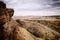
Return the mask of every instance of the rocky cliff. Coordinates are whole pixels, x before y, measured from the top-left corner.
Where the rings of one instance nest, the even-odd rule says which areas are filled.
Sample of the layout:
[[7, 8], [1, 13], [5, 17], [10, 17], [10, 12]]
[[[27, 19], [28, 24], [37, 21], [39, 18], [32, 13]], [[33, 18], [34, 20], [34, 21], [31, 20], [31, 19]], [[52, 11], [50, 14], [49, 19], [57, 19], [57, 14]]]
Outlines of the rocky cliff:
[[44, 40], [41, 38], [35, 37], [34, 35], [29, 32], [24, 28], [21, 28], [23, 27], [19, 25], [16, 21], [12, 19], [13, 13], [14, 15], [14, 10], [12, 9], [6, 8], [6, 4], [1, 1], [0, 2], [0, 9], [1, 7], [0, 12], [0, 40]]

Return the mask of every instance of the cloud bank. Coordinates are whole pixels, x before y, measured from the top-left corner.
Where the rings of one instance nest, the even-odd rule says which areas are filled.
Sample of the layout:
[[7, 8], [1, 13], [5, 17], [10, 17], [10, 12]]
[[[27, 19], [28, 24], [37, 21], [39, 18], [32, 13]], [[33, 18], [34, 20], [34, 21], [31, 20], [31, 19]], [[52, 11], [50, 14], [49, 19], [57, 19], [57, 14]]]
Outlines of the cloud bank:
[[8, 8], [12, 8], [16, 11], [15, 12], [14, 16], [25, 16], [32, 15], [39, 16], [43, 16], [48, 15], [46, 16], [53, 15], [60, 15], [60, 0], [2, 0], [0, 1], [4, 1], [7, 5]]

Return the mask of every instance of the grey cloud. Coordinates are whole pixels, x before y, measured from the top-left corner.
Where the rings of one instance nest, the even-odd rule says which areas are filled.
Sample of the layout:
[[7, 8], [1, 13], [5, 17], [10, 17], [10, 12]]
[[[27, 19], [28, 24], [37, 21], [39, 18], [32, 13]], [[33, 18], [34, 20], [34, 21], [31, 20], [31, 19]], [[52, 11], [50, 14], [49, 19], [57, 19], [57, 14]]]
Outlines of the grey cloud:
[[60, 7], [60, 0], [52, 0], [52, 3], [48, 5], [50, 5], [54, 7]]
[[[44, 11], [48, 12], [47, 11], [51, 11], [47, 13], [47, 14], [49, 13], [52, 12], [51, 14], [53, 13], [54, 15], [53, 10], [55, 12], [57, 11], [58, 12], [60, 10], [60, 0], [1, 0], [1, 1], [4, 1], [7, 4], [7, 7], [9, 7], [9, 8], [14, 8], [15, 9], [15, 11], [16, 12], [15, 15], [18, 15], [19, 13], [23, 13], [21, 14], [22, 16], [25, 12], [23, 12], [23, 11], [30, 11], [25, 13], [30, 13], [31, 11], [34, 11], [32, 13], [36, 13], [37, 14], [38, 12], [37, 11], [39, 11], [40, 14], [42, 10], [42, 13], [45, 13]], [[21, 12], [22, 11], [22, 12]], [[38, 14], [39, 15], [39, 14]], [[43, 14], [42, 15], [43, 15]]]
[[60, 7], [60, 2], [55, 3], [51, 4], [52, 6], [56, 7]]
[[52, 0], [55, 1], [60, 1], [58, 0]]
[[[19, 5], [21, 6], [27, 4], [31, 6], [33, 4], [35, 5], [31, 7], [34, 8], [32, 7], [37, 6], [35, 4], [41, 5], [40, 6], [39, 10], [41, 8], [43, 7], [41, 6], [45, 6], [42, 8], [50, 8], [55, 7], [59, 7], [60, 3], [60, 0], [1, 0], [5, 2], [6, 2], [8, 6], [12, 6], [16, 4], [17, 5]], [[22, 5], [20, 5], [20, 4], [21, 4]], [[16, 7], [17, 7], [18, 6], [16, 6]]]

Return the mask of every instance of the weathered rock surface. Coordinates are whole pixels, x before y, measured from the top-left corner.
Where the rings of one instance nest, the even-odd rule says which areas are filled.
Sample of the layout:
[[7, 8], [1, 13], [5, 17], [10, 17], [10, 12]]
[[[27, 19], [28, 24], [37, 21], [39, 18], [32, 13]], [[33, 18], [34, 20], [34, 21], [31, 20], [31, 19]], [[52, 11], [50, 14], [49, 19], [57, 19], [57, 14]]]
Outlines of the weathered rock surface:
[[0, 12], [0, 40], [45, 40], [41, 38], [39, 38], [35, 36], [29, 32], [24, 28], [20, 25], [14, 20], [12, 19], [13, 13], [14, 15], [14, 11], [15, 10], [11, 9], [6, 8], [6, 7], [5, 3], [4, 3], [0, 1], [0, 9], [1, 7]]

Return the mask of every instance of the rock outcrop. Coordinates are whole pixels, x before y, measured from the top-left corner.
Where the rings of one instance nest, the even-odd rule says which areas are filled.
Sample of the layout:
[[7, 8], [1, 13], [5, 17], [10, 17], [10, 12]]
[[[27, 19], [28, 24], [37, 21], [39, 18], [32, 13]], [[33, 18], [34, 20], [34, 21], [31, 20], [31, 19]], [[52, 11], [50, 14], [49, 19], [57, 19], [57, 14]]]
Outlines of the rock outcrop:
[[24, 28], [21, 27], [16, 21], [12, 19], [13, 13], [14, 15], [14, 10], [12, 9], [6, 8], [6, 4], [1, 1], [0, 2], [0, 9], [1, 7], [0, 12], [0, 40], [44, 40], [41, 38], [36, 37], [29, 32]]

